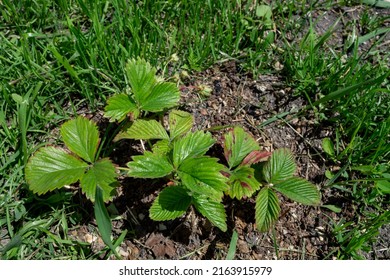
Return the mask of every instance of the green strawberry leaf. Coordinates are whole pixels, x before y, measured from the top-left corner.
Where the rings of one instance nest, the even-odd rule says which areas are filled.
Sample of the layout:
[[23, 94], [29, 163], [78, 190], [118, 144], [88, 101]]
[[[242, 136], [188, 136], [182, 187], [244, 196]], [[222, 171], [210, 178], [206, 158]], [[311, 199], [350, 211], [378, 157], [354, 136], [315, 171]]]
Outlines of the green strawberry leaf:
[[81, 188], [83, 192], [88, 197], [93, 203], [95, 200], [96, 189], [98, 185], [102, 190], [103, 198], [104, 202], [110, 201], [115, 193], [116, 187], [118, 186], [117, 175], [115, 167], [112, 163], [108, 158], [103, 158], [93, 164], [83, 176], [80, 181]]
[[165, 139], [169, 140], [169, 136], [164, 128], [160, 123], [155, 120], [144, 120], [138, 119], [140, 120], [135, 120], [132, 125], [128, 128], [121, 134], [123, 139], [127, 138], [128, 139], [142, 139], [146, 140], [153, 139]]
[[261, 185], [256, 179], [254, 173], [254, 169], [247, 166], [241, 166], [230, 172], [229, 182], [228, 183], [230, 187], [226, 193], [232, 198], [242, 199], [244, 197], [250, 197], [259, 189]]
[[258, 144], [253, 137], [252, 137], [247, 133], [240, 127], [235, 127], [234, 130], [229, 131], [228, 133], [224, 135], [225, 140], [224, 143], [224, 154], [227, 161], [230, 169], [240, 164], [243, 159], [251, 152], [260, 149]]
[[83, 117], [77, 117], [76, 119], [68, 121], [61, 126], [61, 135], [66, 146], [74, 153], [85, 160], [89, 162], [94, 162], [97, 149], [100, 141], [99, 137], [99, 133], [97, 128], [95, 124], [91, 121]]
[[193, 125], [193, 118], [191, 114], [183, 111], [176, 110], [172, 110], [169, 115], [169, 121], [170, 139], [172, 140], [179, 136], [185, 135], [186, 133], [190, 131]]
[[144, 155], [134, 156], [132, 157], [133, 161], [126, 163], [129, 168], [128, 175], [133, 177], [140, 178], [158, 178], [166, 176], [170, 174], [174, 169], [166, 156], [160, 154], [156, 154], [149, 152], [145, 152]]
[[273, 188], [289, 198], [300, 203], [307, 205], [319, 205], [321, 197], [319, 192], [316, 186], [304, 179], [295, 177], [292, 177], [284, 181], [278, 183], [273, 186]]
[[271, 227], [278, 218], [280, 212], [280, 208], [278, 199], [275, 193], [270, 189], [270, 188], [266, 187], [261, 189], [256, 199], [255, 214], [256, 225], [258, 230], [264, 232], [268, 231], [270, 227]]
[[127, 64], [126, 69], [127, 77], [130, 84], [134, 99], [138, 109], [151, 112], [158, 112], [170, 107], [176, 106], [180, 98], [180, 92], [177, 87], [176, 84], [168, 82], [157, 82], [156, 73], [156, 69], [144, 60], [140, 59], [135, 60], [133, 59]]
[[284, 149], [278, 149], [274, 151], [270, 159], [264, 166], [263, 171], [263, 175], [266, 182], [275, 184], [280, 181], [287, 179], [293, 176], [296, 170], [296, 166], [292, 152], [288, 149], [282, 148]]
[[202, 131], [198, 131], [193, 133], [191, 132], [182, 138], [181, 138], [174, 142], [173, 151], [173, 162], [175, 167], [178, 167], [185, 159], [197, 156], [201, 156], [205, 154], [208, 150], [215, 142], [210, 133], [208, 132], [206, 133]]
[[224, 206], [222, 203], [215, 201], [209, 198], [205, 195], [195, 195], [194, 193], [193, 202], [193, 203], [196, 209], [204, 216], [214, 225], [224, 232], [227, 230], [227, 226], [226, 221], [227, 216], [225, 211]]
[[190, 205], [192, 200], [191, 196], [189, 196], [184, 188], [180, 186], [174, 186], [163, 189], [153, 203], [149, 211], [151, 219], [157, 221], [171, 220], [181, 216], [184, 214]]
[[168, 82], [162, 82], [155, 85], [152, 89], [151, 93], [143, 98], [140, 104], [140, 109], [151, 112], [158, 112], [164, 109], [173, 107], [177, 105], [180, 98], [180, 92], [176, 85], [176, 84]]
[[212, 199], [220, 201], [223, 195], [223, 192], [228, 189], [227, 183], [227, 178], [220, 173], [224, 168], [224, 166], [218, 163], [217, 164], [218, 159], [204, 156], [197, 158], [188, 158], [181, 164], [179, 169], [178, 174], [181, 179], [184, 186], [193, 192], [200, 194], [206, 194]]
[[108, 99], [107, 104], [105, 108], [105, 111], [104, 116], [110, 119], [110, 122], [119, 121], [120, 121], [124, 120], [129, 113], [133, 113], [135, 118], [137, 118], [139, 114], [139, 112], [135, 103], [128, 94], [127, 94], [121, 93], [123, 94], [117, 94], [112, 96]]
[[72, 184], [78, 181], [83, 175], [88, 166], [88, 164], [74, 157], [62, 149], [49, 146], [50, 147], [44, 147], [38, 150], [29, 160], [26, 166], [25, 171], [26, 180], [32, 191], [39, 194], [43, 194], [49, 191], [63, 187], [63, 186]]
[[152, 150], [152, 151], [154, 154], [167, 155], [170, 150], [170, 141], [165, 139], [163, 140], [158, 141], [153, 145]]
[[140, 58], [136, 60], [134, 59], [130, 60], [126, 66], [126, 72], [128, 80], [132, 90], [133, 96], [139, 108], [141, 108], [142, 105], [151, 93], [152, 89], [157, 82], [155, 74], [156, 74], [156, 69], [149, 64], [149, 63], [144, 60]]

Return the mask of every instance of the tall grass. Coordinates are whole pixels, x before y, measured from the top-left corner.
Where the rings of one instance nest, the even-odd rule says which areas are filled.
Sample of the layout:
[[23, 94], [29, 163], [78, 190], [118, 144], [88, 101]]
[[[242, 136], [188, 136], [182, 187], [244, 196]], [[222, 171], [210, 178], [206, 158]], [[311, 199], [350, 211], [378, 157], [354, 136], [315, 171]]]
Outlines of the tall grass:
[[[318, 122], [334, 128], [332, 139], [335, 153], [329, 160], [341, 170], [332, 174], [328, 173], [329, 180], [326, 186], [336, 188], [341, 191], [345, 197], [350, 200], [357, 213], [355, 220], [336, 225], [334, 230], [341, 247], [337, 257], [344, 258], [362, 258], [361, 251], [367, 249], [378, 234], [381, 226], [390, 222], [389, 216], [385, 214], [389, 210], [390, 160], [390, 114], [389, 55], [383, 44], [390, 33], [390, 29], [381, 26], [387, 21], [384, 17], [375, 17], [369, 20], [365, 9], [360, 20], [366, 24], [363, 35], [350, 38], [349, 43], [337, 48], [329, 42], [337, 22], [323, 34], [317, 34], [311, 24], [307, 33], [301, 40], [285, 44], [286, 49], [283, 54], [284, 72], [288, 83], [295, 89], [295, 94], [305, 96], [310, 105], [305, 110], [310, 109], [317, 113]], [[360, 48], [363, 43], [368, 44], [368, 48]], [[346, 235], [340, 234], [346, 229]], [[355, 25], [352, 30], [358, 29]]]

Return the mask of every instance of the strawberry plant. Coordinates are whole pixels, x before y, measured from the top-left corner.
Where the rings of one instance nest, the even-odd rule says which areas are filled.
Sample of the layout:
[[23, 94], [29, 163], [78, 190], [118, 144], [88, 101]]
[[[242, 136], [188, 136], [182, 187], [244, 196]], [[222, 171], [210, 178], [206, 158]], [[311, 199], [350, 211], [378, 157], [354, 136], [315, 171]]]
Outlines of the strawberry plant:
[[156, 69], [144, 60], [142, 59], [131, 59], [126, 66], [126, 78], [130, 88], [129, 92], [112, 95], [108, 100], [105, 109], [105, 116], [110, 119], [111, 122], [124, 120], [127, 116], [131, 119], [136, 119], [144, 115], [149, 112], [156, 113], [172, 107], [176, 106], [180, 98], [180, 93], [175, 83], [162, 81], [156, 75]]
[[292, 200], [305, 205], [319, 205], [321, 197], [317, 187], [305, 179], [294, 176], [296, 170], [296, 166], [292, 152], [288, 149], [281, 149], [275, 150], [269, 160], [264, 164], [258, 165], [259, 177], [261, 176], [264, 186], [260, 191], [256, 199], [255, 214], [257, 226], [259, 230], [264, 231], [268, 230], [271, 225], [277, 220], [280, 210], [278, 199], [275, 192], [278, 192]]
[[[157, 197], [149, 210], [150, 218], [157, 221], [174, 219], [183, 215], [191, 205], [213, 224], [223, 231], [227, 230], [226, 215], [222, 199], [225, 194], [238, 199], [252, 196], [257, 192], [255, 211], [257, 228], [262, 231], [267, 231], [279, 216], [280, 208], [276, 191], [293, 200], [308, 205], [317, 205], [320, 201], [320, 195], [316, 187], [307, 181], [294, 176], [296, 168], [291, 151], [282, 148], [272, 153], [261, 151], [257, 142], [241, 128], [236, 127], [224, 135], [223, 148], [227, 166], [219, 163], [217, 158], [206, 156], [207, 151], [216, 143], [211, 134], [203, 131], [192, 131], [193, 117], [189, 113], [177, 110], [171, 110], [168, 116], [168, 129], [160, 122], [152, 118], [147, 119], [149, 113], [157, 113], [176, 105], [181, 96], [175, 84], [161, 81], [156, 76], [156, 70], [143, 60], [130, 60], [126, 67], [126, 75], [131, 89], [129, 93], [122, 93], [110, 97], [104, 114], [112, 121], [123, 121], [129, 116], [131, 120], [114, 139], [119, 140], [124, 138], [148, 141], [150, 149], [145, 151], [142, 155], [135, 155], [123, 170], [127, 171], [128, 176], [138, 178], [168, 178], [170, 181]], [[110, 240], [109, 218], [103, 204], [112, 199], [118, 184], [116, 168], [108, 158], [99, 159], [99, 133], [95, 124], [87, 119], [79, 117], [62, 124], [60, 132], [67, 149], [49, 146], [39, 149], [29, 160], [25, 169], [26, 179], [32, 191], [41, 194], [79, 181], [82, 192], [92, 201], [96, 201], [95, 206], [99, 227], [104, 234], [106, 244], [114, 251], [115, 247]]]
[[193, 119], [190, 114], [182, 111], [172, 110], [169, 115], [169, 134], [161, 124], [155, 120], [135, 120], [125, 132], [127, 138], [134, 139], [157, 140], [151, 147], [151, 151], [145, 151], [143, 155], [133, 156], [131, 161], [127, 164], [129, 176], [139, 178], [156, 178], [167, 177], [171, 179], [170, 186], [164, 188], [155, 200], [150, 209], [150, 215], [151, 219], [159, 221], [174, 219], [184, 214], [191, 205], [223, 231], [227, 231], [226, 214], [222, 202], [223, 192], [227, 190], [226, 177], [222, 175], [223, 165], [218, 163], [218, 159], [204, 155], [215, 142], [209, 132], [198, 131], [192, 132]]
[[223, 173], [228, 179], [229, 188], [225, 193], [229, 195], [232, 198], [242, 199], [244, 197], [250, 197], [261, 188], [261, 184], [255, 177], [255, 169], [251, 165], [262, 160], [264, 160], [271, 154], [268, 152], [260, 151], [260, 146], [253, 138], [240, 127], [236, 127], [224, 135], [224, 155], [228, 165], [228, 167], [224, 169]]
[[107, 158], [98, 159], [98, 149], [100, 141], [98, 129], [92, 121], [82, 117], [65, 122], [61, 127], [60, 131], [62, 139], [69, 150], [63, 148], [48, 146], [40, 148], [29, 160], [25, 169], [25, 176], [31, 190], [36, 193], [41, 194], [75, 183], [79, 181], [82, 191], [91, 201], [95, 201], [95, 196], [97, 185], [102, 189], [102, 196], [104, 201], [109, 201], [114, 196], [117, 185], [117, 175], [115, 167], [111, 161]]
[[[260, 151], [258, 144], [252, 137], [241, 128], [237, 127], [224, 136], [224, 154], [229, 167], [224, 169], [223, 173], [228, 179], [229, 189], [224, 192], [233, 198], [240, 199], [254, 195], [256, 191], [260, 190], [256, 196], [255, 214], [256, 224], [259, 231], [267, 231], [278, 218], [280, 211], [279, 201], [276, 192], [278, 192], [295, 201], [307, 205], [318, 205], [320, 202], [320, 194], [316, 186], [304, 179], [294, 176], [296, 170], [296, 166], [292, 152], [287, 149], [278, 149], [271, 153]], [[270, 156], [269, 160], [264, 163], [264, 159]]]
[[69, 151], [58, 147], [48, 146], [40, 148], [29, 160], [25, 169], [25, 176], [31, 190], [36, 193], [41, 194], [75, 183], [79, 180], [82, 192], [94, 203], [94, 210], [97, 224], [103, 240], [110, 250], [119, 258], [115, 248], [122, 242], [127, 232], [125, 229], [114, 245], [111, 240], [111, 222], [106, 209], [104, 203], [111, 200], [118, 185], [116, 168], [112, 162], [107, 158], [98, 159], [98, 155], [100, 139], [97, 127], [92, 121], [82, 117], [78, 117], [63, 124], [60, 130], [62, 138]]

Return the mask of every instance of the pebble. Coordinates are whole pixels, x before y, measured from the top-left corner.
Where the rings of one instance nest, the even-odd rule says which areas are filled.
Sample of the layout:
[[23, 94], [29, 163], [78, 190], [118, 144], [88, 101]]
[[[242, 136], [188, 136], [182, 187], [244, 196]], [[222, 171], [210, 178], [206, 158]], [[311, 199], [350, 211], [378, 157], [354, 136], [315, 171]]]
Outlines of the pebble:
[[139, 221], [140, 219], [141, 221], [144, 220], [145, 216], [143, 213], [142, 213], [138, 214]]
[[206, 109], [201, 109], [200, 111], [201, 115], [206, 116], [208, 115], [208, 113]]
[[158, 226], [158, 228], [160, 231], [164, 231], [168, 229], [167, 228], [164, 224], [160, 223]]
[[291, 216], [295, 219], [297, 219], [298, 218], [296, 214], [294, 213], [292, 213]]
[[124, 249], [120, 247], [119, 250], [119, 252], [118, 253], [123, 257], [126, 259], [128, 258], [129, 254], [129, 252], [124, 250]]
[[97, 238], [89, 233], [88, 233], [86, 234], [85, 235], [85, 240], [86, 242], [91, 244], [92, 242], [96, 241]]

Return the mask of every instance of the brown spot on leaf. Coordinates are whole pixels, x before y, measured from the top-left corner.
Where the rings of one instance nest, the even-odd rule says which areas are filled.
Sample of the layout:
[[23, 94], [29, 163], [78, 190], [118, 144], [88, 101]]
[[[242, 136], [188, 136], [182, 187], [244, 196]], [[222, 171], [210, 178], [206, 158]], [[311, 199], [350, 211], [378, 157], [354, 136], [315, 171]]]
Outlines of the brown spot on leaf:
[[241, 165], [249, 165], [263, 161], [267, 161], [269, 157], [272, 153], [267, 151], [253, 151], [247, 155], [242, 162]]
[[248, 188], [246, 189], [252, 190], [251, 186], [245, 182], [241, 181], [240, 183], [243, 188]]

